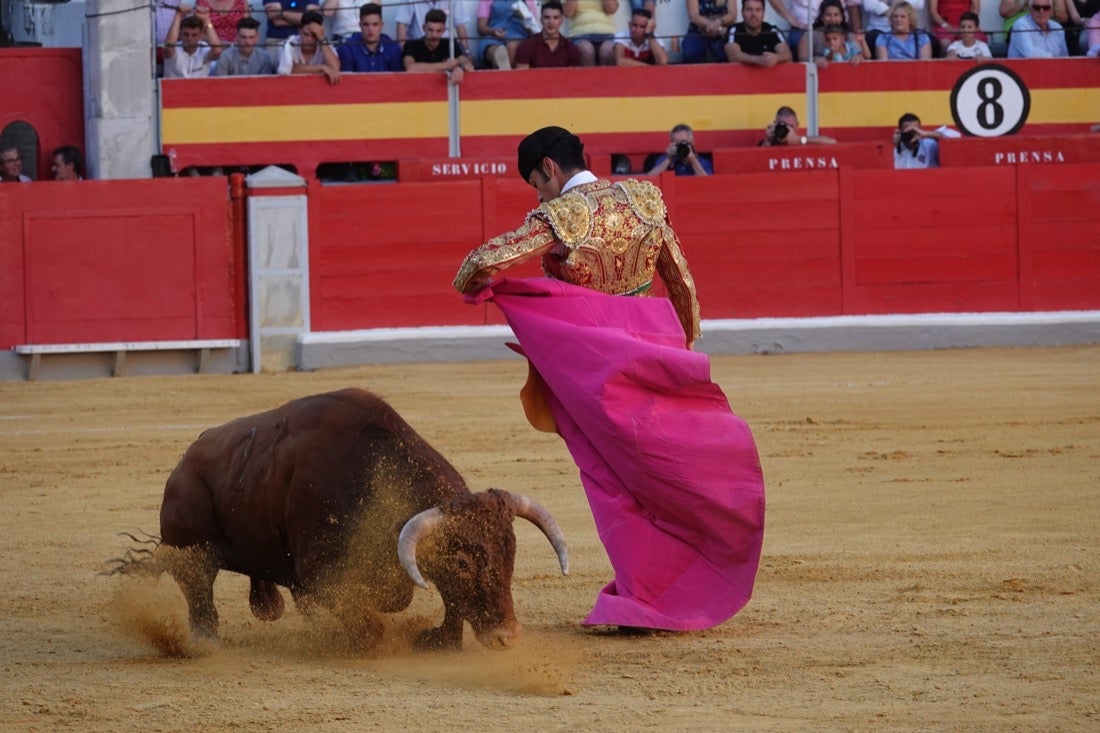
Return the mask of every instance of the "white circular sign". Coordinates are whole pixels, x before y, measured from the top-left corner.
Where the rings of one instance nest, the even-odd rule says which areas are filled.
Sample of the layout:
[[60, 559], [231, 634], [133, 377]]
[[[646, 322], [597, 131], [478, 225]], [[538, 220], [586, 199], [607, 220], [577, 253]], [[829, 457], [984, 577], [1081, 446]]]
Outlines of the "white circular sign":
[[1019, 76], [1009, 68], [995, 64], [982, 64], [961, 75], [952, 90], [950, 102], [952, 115], [958, 128], [968, 135], [983, 137], [995, 137], [1014, 134], [1020, 130], [1026, 121], [1030, 110], [1030, 95], [1026, 86]]

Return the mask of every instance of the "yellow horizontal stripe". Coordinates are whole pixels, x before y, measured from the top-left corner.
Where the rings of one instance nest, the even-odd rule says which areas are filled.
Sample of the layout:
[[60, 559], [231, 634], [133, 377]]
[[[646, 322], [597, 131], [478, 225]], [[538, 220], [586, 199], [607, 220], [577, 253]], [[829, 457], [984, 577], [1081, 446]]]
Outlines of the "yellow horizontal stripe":
[[[793, 106], [805, 124], [806, 96], [777, 93], [676, 97], [573, 98], [549, 100], [499, 100], [462, 102], [460, 126], [462, 136], [521, 136], [544, 125], [557, 124], [582, 134], [620, 134], [662, 132], [685, 120], [699, 131], [762, 130], [780, 105]], [[162, 139], [165, 144], [196, 144], [344, 140], [380, 140], [396, 138], [447, 138], [447, 102], [370, 103], [342, 105], [297, 105], [256, 107], [176, 108], [162, 110]], [[819, 127], [894, 127], [902, 112], [915, 112], [926, 126], [952, 125], [949, 90], [919, 91], [832, 92], [819, 95]], [[1094, 122], [1095, 110], [1100, 109], [1100, 88], [1032, 90], [1029, 124], [1076, 124]]]
[[371, 103], [340, 105], [297, 105], [248, 107], [174, 108], [162, 110], [162, 139], [165, 144], [194, 144], [375, 139], [410, 138], [447, 138], [447, 102], [409, 102], [405, 103]]

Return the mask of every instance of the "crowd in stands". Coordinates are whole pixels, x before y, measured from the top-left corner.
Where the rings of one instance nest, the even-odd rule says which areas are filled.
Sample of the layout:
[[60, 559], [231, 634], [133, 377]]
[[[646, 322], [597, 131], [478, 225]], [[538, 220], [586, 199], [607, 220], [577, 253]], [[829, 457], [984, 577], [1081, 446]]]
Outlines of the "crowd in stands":
[[[323, 74], [331, 84], [339, 83], [340, 73], [386, 71], [445, 71], [455, 84], [470, 70], [609, 65], [631, 66], [676, 63], [737, 63], [768, 67], [793, 61], [813, 61], [820, 66], [876, 60], [1031, 58], [1100, 55], [1100, 0], [1001, 0], [997, 11], [1004, 20], [1004, 29], [980, 29], [980, 0], [686, 0], [687, 28], [658, 28], [654, 0], [478, 0], [475, 20], [468, 17], [467, 3], [442, 0], [388, 0], [357, 6], [353, 0], [264, 0], [265, 33], [246, 0], [197, 0], [196, 5], [156, 5], [156, 20], [162, 72], [165, 77], [189, 77], [277, 74]], [[396, 39], [383, 32], [383, 13], [392, 13]], [[631, 9], [626, 27], [619, 27], [620, 3]], [[777, 24], [765, 21], [769, 9]]]

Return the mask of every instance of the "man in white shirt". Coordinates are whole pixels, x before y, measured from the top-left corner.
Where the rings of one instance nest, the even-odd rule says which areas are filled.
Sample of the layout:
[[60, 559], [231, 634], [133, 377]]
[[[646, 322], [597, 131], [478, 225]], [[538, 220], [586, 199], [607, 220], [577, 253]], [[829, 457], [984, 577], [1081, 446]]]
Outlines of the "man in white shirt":
[[165, 78], [200, 78], [209, 76], [214, 62], [218, 59], [222, 51], [221, 43], [210, 21], [209, 7], [199, 8], [190, 16], [191, 6], [181, 4], [177, 8], [165, 40], [163, 74]]

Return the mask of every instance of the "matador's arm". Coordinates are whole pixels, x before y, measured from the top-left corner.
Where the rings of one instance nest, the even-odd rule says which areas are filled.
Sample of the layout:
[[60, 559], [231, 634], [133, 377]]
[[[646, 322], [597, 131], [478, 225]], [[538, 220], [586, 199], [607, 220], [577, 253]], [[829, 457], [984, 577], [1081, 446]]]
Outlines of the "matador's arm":
[[519, 229], [495, 237], [473, 251], [465, 258], [454, 280], [454, 286], [459, 292], [470, 293], [478, 291], [499, 271], [529, 259], [543, 255], [552, 249], [557, 240], [548, 223], [540, 216], [530, 216]]
[[677, 238], [671, 227], [666, 222], [663, 228], [663, 243], [658, 255], [656, 266], [657, 270], [665, 284], [671, 301], [679, 317], [689, 344], [695, 341], [700, 336], [700, 309], [694, 282], [686, 260], [682, 252]]

